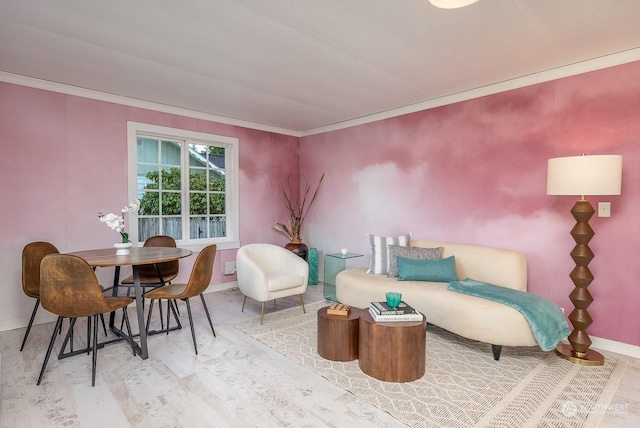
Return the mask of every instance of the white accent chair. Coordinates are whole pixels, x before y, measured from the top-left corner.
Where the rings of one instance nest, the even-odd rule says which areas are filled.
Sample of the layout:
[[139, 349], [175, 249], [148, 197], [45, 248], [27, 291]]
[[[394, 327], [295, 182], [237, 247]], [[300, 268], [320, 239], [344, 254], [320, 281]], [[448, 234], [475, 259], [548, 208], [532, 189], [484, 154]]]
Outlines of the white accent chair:
[[237, 279], [239, 288], [244, 295], [242, 307], [243, 312], [247, 297], [261, 302], [261, 316], [260, 323], [263, 324], [265, 302], [269, 300], [286, 297], [298, 294], [304, 314], [306, 311], [304, 306], [303, 295], [307, 289], [309, 268], [306, 261], [285, 248], [275, 245], [263, 243], [244, 245], [238, 250], [236, 258]]

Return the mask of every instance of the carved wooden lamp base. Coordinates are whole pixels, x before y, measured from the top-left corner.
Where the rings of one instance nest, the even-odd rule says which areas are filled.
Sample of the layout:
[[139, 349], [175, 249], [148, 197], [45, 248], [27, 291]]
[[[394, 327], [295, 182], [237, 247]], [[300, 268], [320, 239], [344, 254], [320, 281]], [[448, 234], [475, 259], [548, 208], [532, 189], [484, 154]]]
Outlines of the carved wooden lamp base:
[[588, 366], [599, 366], [604, 365], [604, 356], [596, 351], [589, 349], [584, 353], [575, 352], [570, 344], [564, 344], [560, 343], [555, 350], [557, 355], [567, 360], [577, 364]]
[[596, 211], [588, 201], [581, 199], [575, 203], [571, 212], [577, 223], [572, 230], [571, 234], [577, 244], [570, 253], [576, 265], [570, 276], [575, 286], [569, 297], [574, 305], [574, 309], [568, 317], [574, 328], [568, 338], [571, 345], [561, 344], [556, 348], [556, 353], [563, 358], [578, 364], [596, 366], [604, 364], [604, 356], [597, 352], [590, 349], [591, 341], [586, 330], [593, 322], [587, 311], [588, 306], [592, 303], [593, 299], [587, 288], [594, 278], [588, 267], [589, 262], [595, 257], [588, 244], [595, 234], [587, 222]]

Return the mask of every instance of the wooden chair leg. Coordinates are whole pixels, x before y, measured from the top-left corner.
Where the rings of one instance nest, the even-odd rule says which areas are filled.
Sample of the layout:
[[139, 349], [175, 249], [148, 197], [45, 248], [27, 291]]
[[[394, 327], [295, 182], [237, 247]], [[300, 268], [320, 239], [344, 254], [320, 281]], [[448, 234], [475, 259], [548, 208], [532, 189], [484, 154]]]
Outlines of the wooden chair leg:
[[[73, 352], [73, 336], [75, 325], [77, 318], [69, 318], [69, 326], [61, 347], [59, 351], [58, 358], [61, 359], [64, 352], [66, 348], [68, 342], [70, 346], [70, 352]], [[61, 329], [62, 324], [61, 322], [59, 329]], [[86, 345], [89, 346], [89, 344]]]
[[[69, 325], [70, 341], [69, 339], [70, 347], [70, 351], [73, 352], [73, 347], [74, 331], [74, 327], [76, 318], [73, 318], [69, 320]], [[62, 324], [61, 325], [58, 334], [61, 334]]]
[[190, 302], [188, 298], [187, 298], [183, 300], [185, 300], [187, 308], [188, 316], [190, 324], [191, 331], [194, 347], [194, 348], [196, 355], [198, 354], [196, 340], [195, 332], [192, 318], [192, 314], [190, 306]]
[[[87, 354], [88, 356], [90, 352], [91, 340], [91, 332], [92, 320], [92, 316], [88, 316], [87, 319]], [[97, 326], [97, 316], [95, 319]]]
[[209, 323], [213, 334], [215, 338], [216, 336], [216, 335], [211, 319], [206, 302], [202, 293], [200, 295], [203, 306]]
[[164, 329], [164, 322], [163, 311], [161, 302], [159, 302], [159, 316], [161, 323], [161, 330]]
[[262, 326], [263, 322], [264, 312], [265, 302], [262, 302], [261, 305], [261, 316], [260, 323]]
[[[170, 311], [168, 306], [167, 311], [166, 328], [166, 332], [167, 336], [169, 334], [170, 326]], [[160, 300], [159, 305], [161, 305], [161, 301]]]
[[245, 305], [247, 298], [246, 294], [243, 299], [242, 307], [241, 312], [245, 311], [244, 310]]
[[103, 329], [105, 336], [107, 336], [108, 335], [105, 321], [104, 316], [104, 314], [100, 314], [101, 321]]
[[154, 303], [154, 299], [151, 299], [150, 303], [149, 308], [146, 325], [145, 328], [146, 333], [148, 334], [149, 330], [150, 323], [153, 309]]
[[57, 331], [61, 328], [63, 317], [59, 316], [51, 338], [50, 342], [43, 364], [37, 381], [37, 385], [40, 385], [45, 370], [53, 348], [55, 340], [57, 336]]
[[177, 323], [178, 328], [182, 328], [182, 326], [179, 317], [179, 312], [177, 302], [176, 300], [168, 300], [168, 306], [167, 310], [171, 309], [171, 313], [172, 312]]
[[93, 352], [92, 359], [92, 387], [95, 386], [96, 369], [97, 361], [97, 352], [98, 322], [98, 314], [93, 315], [93, 343], [92, 352]]
[[134, 357], [136, 354], [136, 352], [133, 339], [130, 323], [127, 312], [127, 307], [123, 307], [123, 317], [125, 320], [127, 331], [129, 337], [129, 341], [133, 352]]
[[[177, 305], [174, 301], [168, 299], [167, 310], [167, 314], [166, 318], [169, 319], [171, 313], [173, 313], [177, 323], [178, 328], [182, 328], [178, 313], [176, 309]], [[148, 335], [154, 306], [155, 299], [151, 299], [149, 306], [149, 310], [147, 316], [146, 324], [145, 328]], [[164, 323], [164, 318], [163, 311], [161, 311], [161, 330], [155, 331], [155, 333], [165, 332]], [[169, 323], [167, 320], [167, 327], [166, 331], [168, 335], [169, 329]], [[162, 303], [160, 300], [158, 303], [159, 308], [162, 308]]]
[[25, 345], [27, 338], [28, 337], [33, 324], [34, 319], [40, 303], [39, 297], [36, 301], [32, 314], [23, 339], [20, 349], [20, 351], [22, 351]]

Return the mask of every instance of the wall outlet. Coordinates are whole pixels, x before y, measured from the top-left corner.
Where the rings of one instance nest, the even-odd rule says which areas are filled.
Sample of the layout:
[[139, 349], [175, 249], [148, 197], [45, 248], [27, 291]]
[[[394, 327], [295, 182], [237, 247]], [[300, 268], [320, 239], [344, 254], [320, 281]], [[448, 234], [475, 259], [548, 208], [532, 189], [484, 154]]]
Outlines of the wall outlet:
[[236, 273], [236, 262], [234, 261], [226, 261], [228, 262], [224, 262], [224, 275], [232, 275]]
[[598, 217], [610, 217], [611, 215], [611, 203], [609, 202], [599, 202], [598, 205]]

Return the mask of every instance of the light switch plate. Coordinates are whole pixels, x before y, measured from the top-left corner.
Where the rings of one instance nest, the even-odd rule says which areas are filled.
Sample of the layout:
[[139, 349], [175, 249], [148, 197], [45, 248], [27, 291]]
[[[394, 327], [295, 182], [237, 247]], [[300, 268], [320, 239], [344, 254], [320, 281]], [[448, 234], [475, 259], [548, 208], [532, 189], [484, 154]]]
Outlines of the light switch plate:
[[231, 275], [236, 273], [236, 262], [234, 261], [226, 261], [228, 262], [224, 262], [224, 275]]
[[599, 202], [598, 205], [598, 217], [610, 217], [611, 215], [611, 203], [609, 202]]

